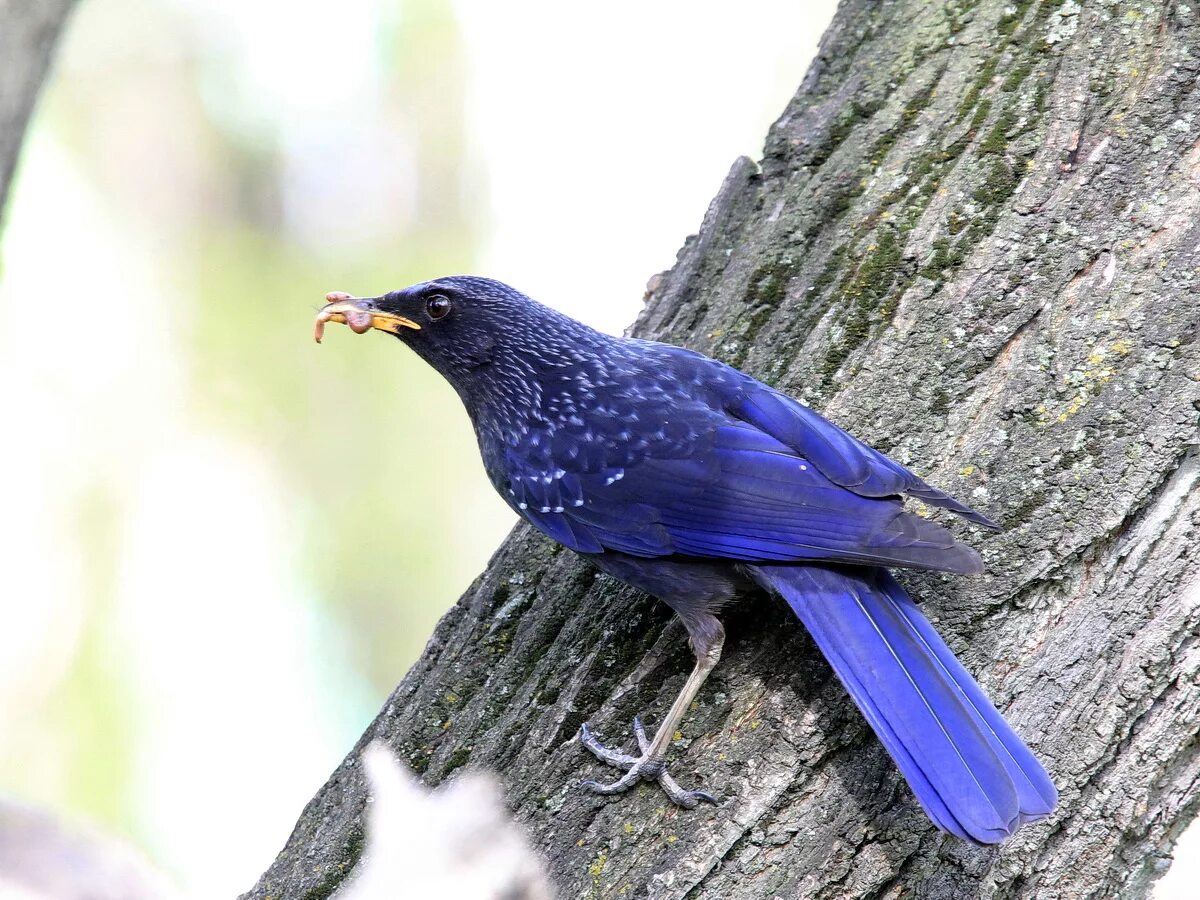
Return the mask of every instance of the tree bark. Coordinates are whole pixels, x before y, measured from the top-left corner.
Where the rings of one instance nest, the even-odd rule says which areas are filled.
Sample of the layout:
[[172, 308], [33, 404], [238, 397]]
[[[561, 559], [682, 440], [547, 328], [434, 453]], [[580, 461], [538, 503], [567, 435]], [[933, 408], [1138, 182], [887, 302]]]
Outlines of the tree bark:
[[0, 145], [0, 216], [2, 214], [27, 124], [49, 66], [51, 55], [68, 14], [73, 5], [73, 0], [0, 0]]
[[[580, 723], [629, 746], [632, 715], [661, 717], [691, 666], [682, 631], [660, 604], [614, 582], [521, 525], [450, 613], [362, 740], [381, 737], [433, 785], [466, 764], [499, 772], [513, 813], [543, 852], [562, 898], [1020, 897], [1142, 897], [1168, 864], [1173, 841], [1197, 811], [1200, 782], [1200, 557], [1194, 550], [1200, 517], [1197, 411], [1200, 407], [1200, 120], [1200, 8], [1178, 3], [844, 1], [798, 93], [769, 134], [762, 164], [739, 159], [672, 271], [653, 279], [634, 334], [687, 345], [728, 361], [820, 408], [842, 426], [1003, 523], [996, 535], [952, 523], [984, 556], [988, 572], [975, 579], [903, 573], [901, 579], [1050, 771], [1062, 794], [1059, 812], [995, 849], [973, 847], [935, 831], [803, 629], [783, 606], [763, 596], [728, 611], [725, 657], [699, 697], [672, 749], [672, 770], [682, 784], [718, 792], [724, 803], [687, 812], [668, 807], [655, 785], [619, 798], [596, 798], [577, 787], [583, 777], [610, 777], [576, 742]], [[326, 897], [357, 860], [364, 797], [358, 745], [303, 813], [284, 851], [247, 897]]]

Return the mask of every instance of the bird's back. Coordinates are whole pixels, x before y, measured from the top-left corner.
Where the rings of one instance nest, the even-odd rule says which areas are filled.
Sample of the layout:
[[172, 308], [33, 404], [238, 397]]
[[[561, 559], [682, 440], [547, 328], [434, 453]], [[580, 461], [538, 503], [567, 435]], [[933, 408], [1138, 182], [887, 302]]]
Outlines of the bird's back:
[[529, 370], [532, 401], [523, 410], [506, 409], [490, 429], [480, 429], [481, 448], [494, 485], [518, 511], [551, 537], [584, 554], [616, 551], [650, 557], [676, 554], [747, 561], [829, 560], [970, 572], [979, 570], [978, 557], [939, 526], [904, 510], [900, 495], [907, 493], [986, 522], [891, 460], [860, 443], [806, 407], [734, 369], [700, 354], [663, 344], [621, 337], [579, 348], [570, 359], [543, 360]]

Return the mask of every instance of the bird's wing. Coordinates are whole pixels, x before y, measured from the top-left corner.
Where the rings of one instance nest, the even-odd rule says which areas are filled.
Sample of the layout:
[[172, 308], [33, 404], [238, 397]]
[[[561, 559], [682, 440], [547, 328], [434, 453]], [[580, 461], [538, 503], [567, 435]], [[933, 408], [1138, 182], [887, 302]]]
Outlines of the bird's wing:
[[972, 572], [980, 570], [979, 557], [939, 526], [904, 511], [898, 496], [869, 496], [836, 483], [811, 459], [751, 423], [734, 418], [710, 398], [641, 400], [632, 418], [589, 413], [536, 438], [537, 447], [510, 450], [507, 466], [509, 501], [546, 534], [577, 551], [591, 554], [611, 550], [647, 557], [675, 554], [749, 561], [832, 560]]
[[991, 528], [999, 527], [992, 520], [933, 487], [899, 464], [853, 437], [814, 411], [795, 400], [746, 377], [745, 386], [729, 403], [729, 412], [775, 438], [809, 461], [834, 483], [864, 497], [883, 497], [904, 494], [934, 506], [946, 508], [972, 522]]

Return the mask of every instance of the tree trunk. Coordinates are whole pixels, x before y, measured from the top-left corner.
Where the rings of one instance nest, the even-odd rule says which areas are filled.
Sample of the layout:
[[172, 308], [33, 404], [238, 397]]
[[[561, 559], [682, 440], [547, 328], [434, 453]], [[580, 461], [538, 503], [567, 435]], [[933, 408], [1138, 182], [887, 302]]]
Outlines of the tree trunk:
[[67, 16], [73, 5], [73, 0], [0, 0], [0, 213], [2, 213], [27, 123], [47, 71], [52, 52]]
[[[978, 848], [936, 832], [801, 626], [782, 605], [762, 596], [728, 611], [726, 651], [672, 746], [672, 770], [682, 785], [715, 791], [725, 802], [687, 812], [668, 807], [656, 785], [601, 799], [578, 789], [581, 778], [611, 776], [576, 741], [585, 720], [605, 739], [631, 745], [630, 719], [662, 716], [691, 666], [682, 631], [660, 604], [607, 578], [521, 525], [472, 588], [441, 621], [429, 645], [370, 728], [434, 784], [466, 764], [499, 772], [513, 813], [543, 852], [562, 898], [1059, 897], [1143, 896], [1168, 863], [1173, 840], [1197, 811], [1200, 782], [1200, 556], [1194, 552], [1200, 513], [1197, 411], [1200, 407], [1200, 120], [1200, 8], [1180, 3], [844, 1], [799, 92], [769, 135], [762, 165], [739, 159], [672, 271], [654, 278], [634, 334], [688, 345], [734, 364], [823, 410], [836, 422], [1004, 524], [996, 535], [953, 524], [985, 557], [984, 577], [901, 574], [955, 651], [1046, 764], [1062, 794], [1059, 812], [995, 849]], [[354, 865], [361, 842], [360, 744], [305, 810], [285, 850], [248, 897], [324, 898]]]

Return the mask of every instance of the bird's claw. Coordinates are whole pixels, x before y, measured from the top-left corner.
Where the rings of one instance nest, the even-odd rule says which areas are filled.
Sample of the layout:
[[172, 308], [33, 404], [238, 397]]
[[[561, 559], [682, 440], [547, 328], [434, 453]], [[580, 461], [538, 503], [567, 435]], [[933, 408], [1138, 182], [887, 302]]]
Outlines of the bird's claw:
[[639, 763], [638, 759], [616, 750], [609, 749], [596, 738], [586, 723], [581, 726], [580, 737], [582, 745], [602, 761], [618, 768], [629, 768]]
[[646, 733], [642, 722], [639, 715], [635, 715], [633, 719], [633, 729], [639, 748], [644, 755], [650, 752], [650, 748], [651, 742]]
[[633, 728], [642, 756], [636, 757], [608, 748], [597, 739], [585, 723], [581, 728], [581, 743], [600, 760], [612, 766], [627, 770], [619, 780], [606, 784], [591, 779], [583, 781], [582, 786], [600, 795], [612, 795], [624, 792], [642, 780], [656, 781], [672, 802], [686, 809], [693, 809], [702, 801], [717, 804], [718, 800], [709, 792], [698, 790], [686, 790], [680, 787], [668, 772], [664, 758], [650, 755], [651, 742], [648, 738], [639, 717], [634, 717]]

